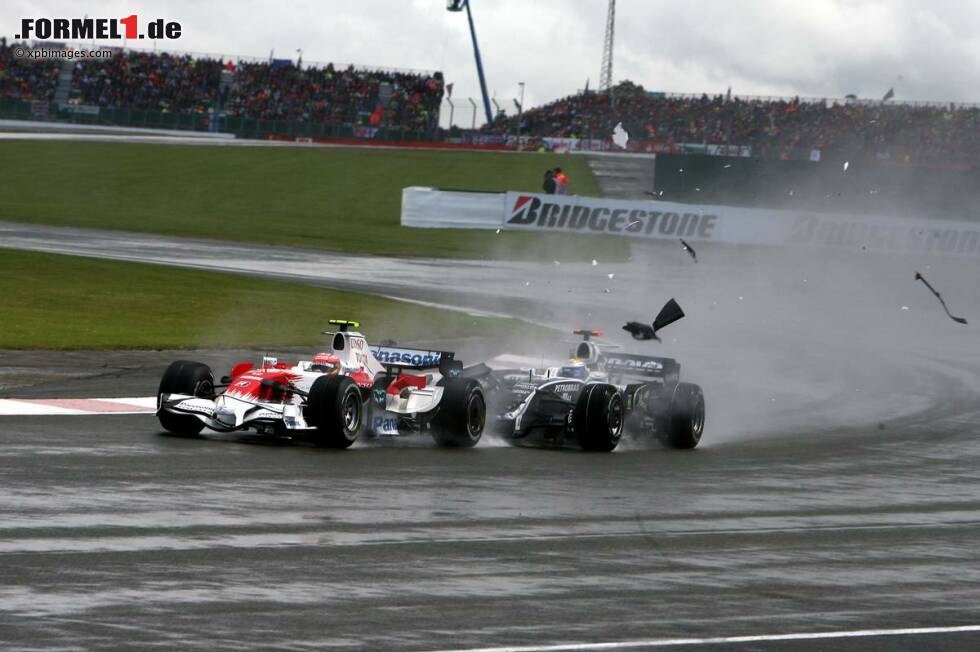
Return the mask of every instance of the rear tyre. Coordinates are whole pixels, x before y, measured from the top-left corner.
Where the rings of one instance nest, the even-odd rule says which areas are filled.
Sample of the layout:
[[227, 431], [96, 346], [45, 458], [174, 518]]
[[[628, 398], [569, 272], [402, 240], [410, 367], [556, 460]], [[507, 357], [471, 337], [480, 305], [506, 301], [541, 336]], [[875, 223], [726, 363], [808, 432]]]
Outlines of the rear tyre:
[[690, 383], [678, 383], [674, 390], [671, 401], [670, 410], [665, 420], [666, 431], [665, 440], [669, 446], [679, 449], [694, 449], [700, 441], [704, 429], [705, 413], [705, 404], [702, 390], [698, 385]]
[[157, 416], [164, 429], [173, 434], [191, 436], [199, 434], [204, 427], [203, 421], [194, 415], [174, 413], [166, 410], [159, 409], [162, 404], [162, 394], [181, 394], [211, 398], [214, 393], [214, 382], [212, 370], [207, 365], [192, 361], [180, 360], [171, 363], [162, 377], [158, 390], [158, 407]]
[[580, 394], [573, 412], [573, 427], [579, 443], [585, 450], [594, 451], [609, 452], [615, 449], [621, 438], [625, 421], [625, 407], [622, 395], [613, 385], [595, 383], [586, 385]]
[[448, 378], [443, 381], [443, 394], [431, 425], [433, 438], [440, 447], [468, 448], [475, 446], [481, 438], [486, 419], [486, 400], [481, 386], [475, 379], [457, 378]]
[[331, 448], [344, 449], [350, 447], [356, 440], [362, 430], [364, 417], [364, 405], [360, 389], [350, 378], [343, 376], [322, 376], [315, 380], [310, 390], [305, 415], [307, 422], [316, 427], [315, 441], [318, 445]]

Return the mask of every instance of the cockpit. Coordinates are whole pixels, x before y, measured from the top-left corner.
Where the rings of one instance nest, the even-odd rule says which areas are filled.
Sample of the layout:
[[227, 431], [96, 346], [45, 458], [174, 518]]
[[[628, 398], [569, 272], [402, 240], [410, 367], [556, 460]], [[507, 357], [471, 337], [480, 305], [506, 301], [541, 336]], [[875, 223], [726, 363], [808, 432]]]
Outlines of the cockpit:
[[340, 372], [341, 368], [341, 363], [339, 358], [335, 355], [324, 353], [317, 353], [309, 365], [309, 370], [332, 375]]
[[559, 369], [558, 376], [565, 378], [573, 378], [583, 380], [587, 380], [590, 374], [590, 370], [582, 360], [574, 358], [569, 360], [566, 364]]

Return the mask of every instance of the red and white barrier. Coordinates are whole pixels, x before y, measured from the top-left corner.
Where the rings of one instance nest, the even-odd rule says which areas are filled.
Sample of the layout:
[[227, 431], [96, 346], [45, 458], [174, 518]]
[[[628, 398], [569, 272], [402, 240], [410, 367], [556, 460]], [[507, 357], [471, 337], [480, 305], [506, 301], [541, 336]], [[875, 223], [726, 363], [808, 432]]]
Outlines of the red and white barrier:
[[0, 416], [28, 415], [34, 416], [81, 415], [112, 414], [131, 414], [154, 413], [156, 409], [156, 397], [103, 398], [51, 398], [29, 399], [0, 399]]

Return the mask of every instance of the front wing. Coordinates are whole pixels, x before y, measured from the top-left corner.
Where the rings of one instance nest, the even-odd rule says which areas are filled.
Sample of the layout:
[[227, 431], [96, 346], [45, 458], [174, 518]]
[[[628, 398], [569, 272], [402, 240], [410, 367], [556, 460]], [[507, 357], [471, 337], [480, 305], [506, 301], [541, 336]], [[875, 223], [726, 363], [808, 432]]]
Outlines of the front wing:
[[252, 403], [222, 396], [216, 400], [179, 394], [162, 394], [159, 399], [158, 412], [164, 410], [179, 414], [193, 415], [198, 418], [210, 429], [220, 432], [229, 432], [253, 427], [261, 431], [269, 429], [280, 430], [307, 430], [312, 428], [304, 418], [301, 405], [291, 404], [274, 404]]

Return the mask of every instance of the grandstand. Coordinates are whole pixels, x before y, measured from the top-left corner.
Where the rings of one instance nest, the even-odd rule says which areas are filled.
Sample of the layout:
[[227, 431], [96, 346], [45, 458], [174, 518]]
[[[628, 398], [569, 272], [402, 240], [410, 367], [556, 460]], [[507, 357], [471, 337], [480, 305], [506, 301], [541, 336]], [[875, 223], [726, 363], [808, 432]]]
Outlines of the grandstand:
[[[68, 61], [15, 59], [14, 44], [0, 38], [0, 117], [53, 119], [133, 126], [227, 131], [246, 137], [282, 136], [441, 139], [451, 135], [437, 128], [444, 86], [442, 73], [321, 64], [300, 64], [287, 60], [170, 53], [117, 49], [110, 58]], [[777, 160], [872, 159], [892, 164], [973, 170], [980, 161], [980, 109], [977, 105], [790, 98], [749, 98], [727, 95], [677, 95], [647, 92], [639, 85], [622, 82], [607, 93], [583, 92], [523, 112], [519, 131], [516, 116], [500, 115], [477, 132], [452, 131], [457, 141], [515, 148], [518, 130], [525, 146], [574, 149], [611, 149], [613, 128], [621, 122], [629, 136], [628, 151], [680, 154], [696, 153]]]
[[[0, 39], [0, 118], [222, 132], [242, 138], [443, 142], [439, 145], [534, 150], [617, 150], [611, 135], [619, 123], [629, 135], [626, 152], [657, 153], [656, 160], [590, 159], [605, 194], [642, 198], [653, 192], [678, 201], [822, 210], [972, 215], [980, 197], [972, 178], [980, 162], [980, 106], [968, 104], [918, 103], [877, 100], [683, 95], [652, 92], [626, 81], [605, 92], [582, 92], [524, 111], [520, 117], [503, 115], [476, 130], [440, 129], [438, 125], [445, 85], [442, 73], [362, 66], [295, 62], [283, 59], [113, 49], [111, 58], [70, 61], [17, 59], [13, 54], [15, 47], [29, 47]], [[840, 175], [842, 163], [849, 162], [851, 170], [843, 180]]]
[[[610, 142], [614, 126], [621, 123], [629, 135], [628, 150], [674, 154], [699, 153], [769, 159], [818, 161], [826, 157], [870, 158], [901, 164], [948, 167], [957, 169], [974, 168], [980, 160], [980, 107], [975, 105], [791, 98], [742, 98], [730, 95], [696, 96], [645, 92], [642, 87], [624, 81], [609, 94], [584, 92], [523, 112], [520, 131], [534, 139], [557, 138]], [[517, 133], [516, 117], [500, 115], [492, 124], [483, 126], [482, 133], [490, 137]]]
[[14, 54], [14, 44], [8, 45], [5, 38], [0, 37], [0, 101], [4, 98], [27, 101], [49, 101], [53, 98], [61, 62], [53, 61], [33, 61], [16, 58]]
[[[0, 117], [18, 119], [59, 119], [83, 123], [233, 132], [242, 137], [297, 136], [320, 137], [373, 137], [380, 133], [387, 137], [430, 139], [435, 138], [443, 92], [442, 73], [345, 65], [300, 63], [279, 59], [259, 60], [237, 57], [116, 49], [104, 59], [38, 60], [17, 59], [13, 54], [16, 47], [30, 47], [0, 39]], [[45, 48], [58, 47], [62, 44], [44, 43]]]

